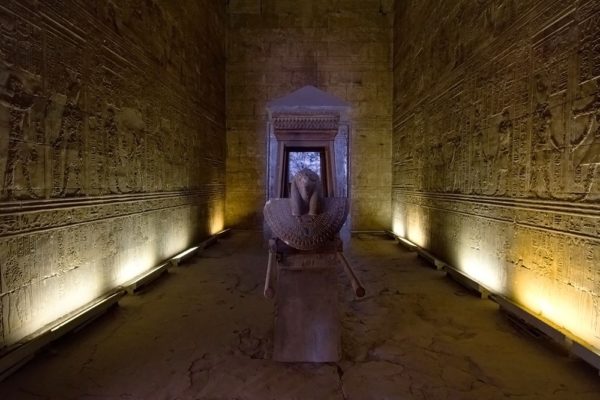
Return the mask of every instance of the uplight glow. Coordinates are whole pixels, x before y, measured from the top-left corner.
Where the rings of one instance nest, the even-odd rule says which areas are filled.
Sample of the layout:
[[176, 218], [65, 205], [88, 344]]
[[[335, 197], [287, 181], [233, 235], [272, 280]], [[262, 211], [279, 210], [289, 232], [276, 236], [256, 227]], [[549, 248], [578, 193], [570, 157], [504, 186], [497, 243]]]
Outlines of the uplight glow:
[[497, 268], [491, 264], [484, 262], [478, 260], [468, 249], [459, 253], [459, 265], [456, 267], [471, 278], [485, 287], [497, 293], [504, 293], [504, 284], [503, 279], [501, 279]]
[[181, 253], [190, 247], [192, 243], [189, 241], [193, 236], [193, 226], [190, 221], [192, 217], [191, 213], [185, 214], [171, 225], [167, 231], [163, 231], [161, 240], [162, 244], [158, 253], [157, 262], [170, 258], [175, 254]]
[[224, 229], [224, 215], [223, 210], [220, 208], [216, 210], [214, 214], [211, 218], [210, 225], [210, 234], [212, 235], [216, 234], [220, 232]]
[[400, 216], [395, 216], [393, 220], [392, 229], [392, 231], [396, 236], [401, 237], [405, 237], [406, 235], [406, 231], [405, 226]]
[[137, 276], [147, 271], [156, 265], [156, 260], [149, 254], [145, 254], [136, 257], [134, 256], [128, 260], [118, 269], [117, 274], [117, 278], [118, 284], [122, 284], [126, 282], [130, 281]]
[[594, 328], [596, 323], [589, 316], [594, 315], [595, 309], [594, 300], [592, 294], [581, 293], [574, 288], [556, 284], [552, 280], [538, 276], [529, 271], [520, 271], [514, 287], [515, 300], [527, 308], [532, 314], [536, 314], [573, 334], [594, 347], [600, 348], [600, 341]]
[[[34, 284], [35, 295], [40, 307], [32, 310], [29, 318], [23, 318], [21, 325], [15, 328], [7, 339], [11, 341], [30, 334], [39, 330], [86, 304], [96, 300], [103, 292], [103, 282], [99, 275], [95, 274], [98, 270], [94, 264], [73, 268], [68, 275], [59, 276]], [[61, 287], [60, 291], [56, 290], [57, 285]]]
[[419, 224], [410, 224], [407, 230], [407, 239], [414, 243], [423, 248], [425, 248], [425, 237], [424, 233]]
[[427, 240], [427, 234], [428, 230], [427, 217], [424, 211], [418, 207], [412, 206], [405, 210], [406, 214], [404, 218], [405, 224], [404, 230], [406, 234], [402, 236], [422, 248], [427, 249], [428, 245]]
[[[392, 225], [394, 234], [407, 239], [427, 251], [431, 251], [428, 241], [430, 236], [438, 241], [440, 256], [454, 268], [493, 292], [509, 299], [540, 318], [567, 331], [579, 340], [600, 350], [600, 317], [598, 311], [598, 299], [591, 285], [596, 278], [589, 260], [595, 258], [595, 245], [580, 241], [575, 244], [566, 243], [560, 236], [549, 236], [544, 232], [521, 228], [517, 225], [498, 225], [460, 216], [447, 217], [452, 230], [447, 232], [442, 224], [435, 228], [429, 225], [430, 215], [420, 207], [407, 204], [396, 208]], [[583, 249], [584, 244], [589, 250]]]

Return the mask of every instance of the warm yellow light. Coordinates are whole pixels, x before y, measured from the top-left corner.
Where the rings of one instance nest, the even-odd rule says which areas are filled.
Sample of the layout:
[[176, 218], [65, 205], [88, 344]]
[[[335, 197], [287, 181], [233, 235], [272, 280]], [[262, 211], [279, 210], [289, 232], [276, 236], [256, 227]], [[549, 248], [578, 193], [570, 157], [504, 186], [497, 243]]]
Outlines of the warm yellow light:
[[135, 277], [139, 275], [153, 267], [156, 263], [154, 259], [148, 254], [133, 258], [128, 261], [118, 270], [117, 274], [117, 278], [118, 284], [122, 284], [131, 280]]
[[405, 237], [406, 235], [406, 230], [404, 225], [402, 221], [399, 216], [396, 216], [393, 221], [392, 230], [392, 231], [396, 236], [401, 237]]
[[212, 235], [216, 234], [220, 232], [224, 229], [224, 215], [222, 209], [219, 209], [214, 211], [214, 213], [211, 218], [210, 225], [210, 234]]
[[[6, 295], [11, 308], [19, 311], [5, 315], [5, 320], [11, 319], [5, 326], [4, 341], [8, 346], [43, 328], [54, 325], [64, 317], [73, 313], [119, 286], [152, 270], [155, 266], [192, 246], [193, 241], [208, 230], [215, 231], [223, 230], [222, 200], [215, 200], [211, 206], [208, 221], [203, 217], [198, 219], [199, 211], [192, 207], [182, 207], [146, 213], [112, 221], [106, 228], [92, 229], [82, 226], [64, 241], [69, 251], [58, 250], [55, 240], [41, 241], [36, 250], [41, 254], [48, 254], [47, 258], [39, 261], [48, 264], [48, 275], [35, 280], [29, 285]], [[83, 233], [87, 240], [77, 240]]]
[[93, 309], [111, 300], [116, 297], [121, 295], [121, 293], [115, 293], [105, 298], [98, 300], [94, 302], [84, 309], [50, 329], [50, 332], [54, 332], [58, 330], [85, 314], [89, 312]]
[[162, 232], [163, 236], [161, 250], [157, 255], [156, 262], [166, 259], [171, 258], [173, 254], [177, 254], [181, 252], [185, 249], [189, 248], [190, 244], [190, 240], [194, 235], [193, 230], [193, 226], [189, 221], [181, 220], [175, 225], [174, 225], [167, 231]]
[[504, 293], [504, 283], [499, 274], [499, 270], [489, 263], [481, 261], [473, 254], [473, 249], [463, 249], [459, 254], [459, 264], [455, 267], [483, 286], [497, 293]]
[[425, 239], [424, 241], [425, 236], [420, 224], [410, 224], [407, 230], [407, 239], [421, 247], [426, 247], [426, 246]]
[[516, 272], [512, 290], [514, 294], [515, 301], [542, 318], [570, 332], [577, 337], [597, 348], [600, 348], [600, 342], [596, 326], [593, 319], [588, 316], [595, 314], [595, 301], [591, 293], [582, 293], [578, 288], [558, 282], [548, 276], [543, 276], [537, 271], [520, 267]]
[[539, 302], [539, 306], [540, 314], [548, 318], [552, 318], [556, 314], [556, 310], [552, 303], [547, 299], [543, 298], [541, 298]]
[[406, 213], [404, 217], [405, 225], [404, 227], [405, 233], [404, 237], [422, 248], [428, 248], [427, 237], [428, 226], [427, 223], [427, 217], [421, 208], [411, 207], [405, 210]]
[[[24, 322], [19, 329], [12, 332], [15, 337], [30, 334], [44, 327], [79, 308], [83, 305], [91, 302], [101, 295], [104, 290], [101, 279], [93, 273], [97, 271], [94, 264], [74, 268], [68, 276], [50, 278], [57, 281], [42, 281], [37, 289], [40, 296], [43, 296], [43, 302], [40, 302], [40, 306], [31, 314], [35, 317]], [[55, 289], [57, 284], [62, 286], [60, 292]]]
[[[488, 223], [482, 219], [448, 213], [448, 226], [443, 226], [436, 212], [424, 207], [397, 199], [392, 220], [393, 233], [410, 241], [426, 251], [433, 251], [452, 267], [493, 292], [510, 299], [540, 318], [569, 332], [595, 348], [600, 349], [600, 327], [598, 315], [598, 299], [592, 287], [593, 262], [597, 257], [596, 244], [579, 242], [577, 250], [569, 250], [570, 244], [564, 243], [560, 235], [551, 235], [514, 224], [504, 224]], [[431, 249], [430, 237], [439, 240], [437, 248]]]

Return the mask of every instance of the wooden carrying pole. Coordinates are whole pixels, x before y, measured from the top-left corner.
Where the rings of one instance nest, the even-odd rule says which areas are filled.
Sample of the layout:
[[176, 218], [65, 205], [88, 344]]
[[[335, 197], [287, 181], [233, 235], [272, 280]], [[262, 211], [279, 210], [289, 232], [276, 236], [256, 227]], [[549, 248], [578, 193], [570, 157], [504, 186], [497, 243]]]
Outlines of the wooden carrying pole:
[[273, 273], [272, 269], [274, 254], [272, 251], [269, 251], [269, 255], [267, 268], [263, 293], [266, 298], [271, 299], [275, 296], [275, 290], [273, 282]]
[[365, 296], [366, 292], [364, 287], [350, 265], [345, 257], [342, 252], [337, 252], [338, 257], [344, 266], [344, 269], [347, 274], [349, 278], [354, 292], [356, 296], [360, 298]]

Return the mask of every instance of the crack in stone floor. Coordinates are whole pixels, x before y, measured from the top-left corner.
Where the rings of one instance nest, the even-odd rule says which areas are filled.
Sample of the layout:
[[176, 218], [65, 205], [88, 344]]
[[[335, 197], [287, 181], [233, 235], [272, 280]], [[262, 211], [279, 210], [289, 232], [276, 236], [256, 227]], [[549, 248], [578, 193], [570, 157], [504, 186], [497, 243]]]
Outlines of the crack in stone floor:
[[0, 384], [0, 399], [122, 399], [289, 400], [298, 399], [375, 400], [389, 399], [450, 400], [491, 399], [590, 400], [600, 398], [600, 381], [595, 370], [578, 360], [570, 358], [553, 345], [502, 315], [492, 302], [479, 299], [426, 265], [412, 253], [379, 236], [361, 235], [353, 239], [347, 254], [368, 290], [366, 298], [354, 299], [348, 280], [340, 270], [339, 288], [343, 359], [337, 364], [281, 364], [270, 361], [273, 329], [273, 304], [261, 296], [267, 256], [260, 233], [234, 232], [231, 236], [175, 269], [139, 296], [125, 297], [117, 308], [81, 331], [53, 344], [29, 364]]

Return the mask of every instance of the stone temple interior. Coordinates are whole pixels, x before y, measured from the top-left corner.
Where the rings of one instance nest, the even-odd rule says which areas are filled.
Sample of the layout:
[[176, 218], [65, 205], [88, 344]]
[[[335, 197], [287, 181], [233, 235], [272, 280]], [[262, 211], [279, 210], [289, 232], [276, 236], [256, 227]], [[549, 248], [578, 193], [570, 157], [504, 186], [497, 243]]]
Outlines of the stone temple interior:
[[[0, 399], [600, 399], [600, 1], [591, 0], [1, 0], [0, 5]], [[269, 198], [287, 197], [293, 172], [305, 166], [318, 170], [326, 197], [347, 197], [348, 217], [340, 232], [346, 256], [365, 286], [366, 296], [358, 298], [340, 266], [337, 284], [341, 344], [339, 361], [283, 363], [273, 360], [274, 302], [263, 297], [269, 234], [262, 211]]]

